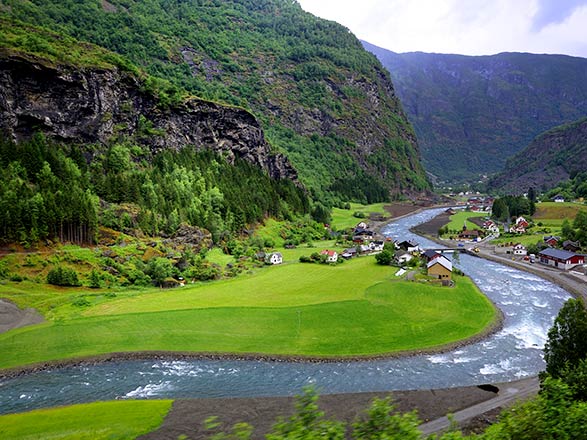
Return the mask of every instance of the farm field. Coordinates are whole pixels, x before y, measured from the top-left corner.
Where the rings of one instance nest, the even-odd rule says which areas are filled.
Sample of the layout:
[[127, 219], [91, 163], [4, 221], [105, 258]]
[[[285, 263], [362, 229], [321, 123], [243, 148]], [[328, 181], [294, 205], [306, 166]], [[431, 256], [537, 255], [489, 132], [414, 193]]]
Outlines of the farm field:
[[541, 222], [545, 224], [555, 224], [560, 226], [565, 218], [571, 221], [575, 218], [578, 211], [583, 210], [587, 210], [587, 205], [578, 203], [564, 202], [566, 203], [548, 202], [536, 203], [536, 212], [532, 217], [535, 222]]
[[461, 231], [466, 221], [467, 229], [477, 229], [480, 227], [468, 220], [468, 219], [476, 217], [486, 217], [490, 215], [490, 213], [482, 212], [464, 211], [460, 211], [450, 217], [450, 222], [448, 225], [448, 230], [454, 230]]
[[172, 401], [168, 400], [126, 401], [102, 402], [39, 410], [23, 413], [0, 416], [0, 438], [14, 440], [47, 439], [74, 440], [122, 440], [131, 439], [152, 431], [160, 426], [171, 407]]
[[42, 324], [13, 330], [0, 335], [0, 369], [53, 360], [73, 358], [116, 352], [151, 351], [176, 351], [230, 353], [254, 353], [327, 357], [372, 355], [438, 347], [470, 337], [481, 332], [495, 320], [496, 314], [493, 306], [468, 278], [459, 277], [455, 289], [397, 280], [394, 275], [397, 268], [376, 265], [372, 257], [364, 257], [335, 266], [298, 263], [268, 268], [235, 279], [170, 290], [150, 289], [118, 294], [117, 298], [97, 297], [90, 307], [77, 307], [70, 303], [58, 306], [52, 313], [54, 319]]
[[365, 219], [356, 217], [353, 214], [357, 212], [362, 213], [368, 221], [370, 213], [376, 213], [388, 216], [385, 206], [388, 203], [379, 203], [368, 205], [364, 205], [351, 202], [349, 210], [337, 208], [332, 208], [332, 217], [331, 226], [339, 230], [353, 227]]

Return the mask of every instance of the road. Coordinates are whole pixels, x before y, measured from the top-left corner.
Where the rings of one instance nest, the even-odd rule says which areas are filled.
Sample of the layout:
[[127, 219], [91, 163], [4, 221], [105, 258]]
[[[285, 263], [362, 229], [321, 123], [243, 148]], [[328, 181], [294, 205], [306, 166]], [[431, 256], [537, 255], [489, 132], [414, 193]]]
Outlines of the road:
[[[504, 389], [499, 391], [496, 397], [473, 406], [464, 409], [453, 414], [452, 418], [456, 423], [460, 424], [494, 409], [511, 405], [518, 401], [522, 401], [534, 396], [538, 393], [540, 387], [538, 377], [533, 377], [516, 383], [510, 386], [506, 385]], [[451, 422], [446, 416], [423, 424], [419, 428], [425, 436], [447, 430], [451, 427]]]

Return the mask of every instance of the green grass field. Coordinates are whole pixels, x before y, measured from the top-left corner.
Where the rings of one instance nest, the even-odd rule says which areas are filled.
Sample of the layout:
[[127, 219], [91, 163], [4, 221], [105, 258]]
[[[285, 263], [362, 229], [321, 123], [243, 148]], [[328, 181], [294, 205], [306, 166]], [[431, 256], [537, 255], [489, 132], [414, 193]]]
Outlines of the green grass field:
[[533, 217], [535, 222], [541, 222], [545, 224], [549, 223], [553, 221], [560, 226], [565, 218], [572, 222], [574, 219], [578, 211], [583, 210], [587, 210], [587, 205], [583, 204], [567, 202], [563, 203], [551, 202], [542, 202], [536, 204], [536, 211]]
[[456, 230], [461, 231], [466, 220], [467, 229], [479, 229], [479, 226], [467, 220], [470, 218], [477, 217], [486, 217], [490, 215], [489, 213], [482, 212], [460, 211], [450, 217], [450, 222], [448, 225], [449, 230]]
[[[380, 203], [368, 205], [363, 205], [355, 203], [350, 203], [352, 209], [348, 210], [337, 208], [332, 208], [332, 218], [331, 225], [338, 230], [354, 227], [363, 220], [368, 221], [369, 215], [371, 213], [387, 214], [384, 207], [387, 203]], [[352, 216], [356, 212], [362, 212], [367, 220]]]
[[128, 401], [102, 402], [49, 409], [37, 410], [25, 413], [0, 416], [0, 438], [8, 440], [31, 440], [35, 439], [70, 440], [125, 440], [132, 439], [152, 431], [159, 427], [171, 407], [172, 401], [168, 400], [162, 401], [150, 400], [152, 401]]
[[13, 330], [0, 335], [0, 369], [51, 360], [73, 358], [115, 352], [148, 351], [152, 350], [230, 353], [257, 353], [287, 355], [304, 355], [326, 357], [368, 355], [433, 348], [470, 337], [484, 330], [496, 317], [495, 309], [468, 278], [458, 278], [456, 288], [445, 288], [396, 280], [396, 268], [375, 265], [373, 257], [355, 259], [338, 266], [307, 264], [294, 264], [268, 268], [231, 280], [172, 290], [153, 289], [121, 295], [114, 299], [101, 298], [94, 306], [80, 309], [70, 305], [62, 306], [62, 313], [53, 313], [60, 318], [40, 325]]

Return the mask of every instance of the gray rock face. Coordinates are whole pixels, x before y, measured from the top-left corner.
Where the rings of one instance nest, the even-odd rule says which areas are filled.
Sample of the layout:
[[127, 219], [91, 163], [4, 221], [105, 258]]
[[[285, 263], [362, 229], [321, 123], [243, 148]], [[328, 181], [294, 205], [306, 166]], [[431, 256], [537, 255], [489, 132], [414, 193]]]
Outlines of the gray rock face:
[[148, 146], [154, 153], [167, 149], [179, 150], [183, 148], [210, 149], [223, 155], [230, 163], [238, 156], [266, 170], [271, 177], [297, 180], [297, 173], [284, 155], [272, 153], [258, 122], [252, 114], [243, 109], [230, 107], [193, 98], [182, 104], [166, 108], [151, 94], [143, 90], [140, 80], [126, 73], [115, 70], [53, 66], [44, 61], [28, 59], [20, 56], [0, 54], [0, 130], [17, 142], [27, 139], [37, 132], [41, 132], [57, 141], [75, 143], [105, 144], [122, 136], [132, 136], [139, 143]]

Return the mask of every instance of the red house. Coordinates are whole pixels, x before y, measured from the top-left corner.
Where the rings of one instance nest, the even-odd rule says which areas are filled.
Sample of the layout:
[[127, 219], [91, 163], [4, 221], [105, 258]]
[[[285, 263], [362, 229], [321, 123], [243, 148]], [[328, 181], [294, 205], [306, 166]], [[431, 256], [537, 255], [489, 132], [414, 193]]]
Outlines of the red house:
[[586, 258], [582, 255], [579, 255], [572, 252], [556, 249], [549, 248], [542, 251], [538, 254], [539, 261], [544, 264], [565, 270], [568, 270], [577, 265], [584, 264]]

